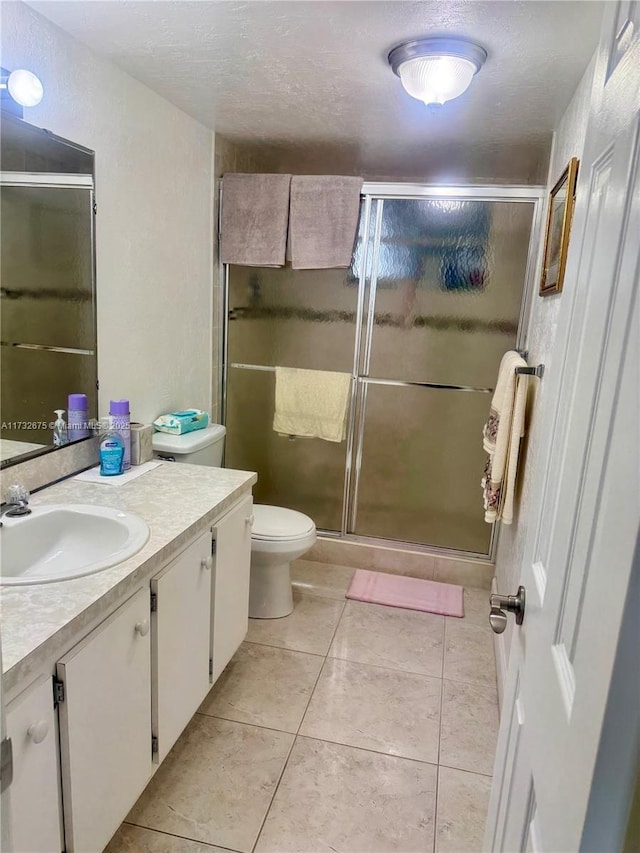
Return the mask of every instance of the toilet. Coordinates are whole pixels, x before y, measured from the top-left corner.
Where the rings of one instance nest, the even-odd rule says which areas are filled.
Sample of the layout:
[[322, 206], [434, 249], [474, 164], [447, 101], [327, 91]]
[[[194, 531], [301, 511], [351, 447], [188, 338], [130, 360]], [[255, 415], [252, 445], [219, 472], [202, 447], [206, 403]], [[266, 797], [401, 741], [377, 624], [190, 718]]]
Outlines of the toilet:
[[[254, 504], [251, 547], [251, 570], [249, 612], [249, 617], [267, 619], [284, 617], [293, 611], [293, 603], [290, 564], [309, 550], [316, 542], [316, 528], [312, 519], [300, 512], [282, 507]], [[176, 462], [221, 467], [226, 430], [223, 425], [211, 424], [207, 428], [182, 435], [174, 435], [158, 432], [153, 434], [153, 448], [155, 458]]]

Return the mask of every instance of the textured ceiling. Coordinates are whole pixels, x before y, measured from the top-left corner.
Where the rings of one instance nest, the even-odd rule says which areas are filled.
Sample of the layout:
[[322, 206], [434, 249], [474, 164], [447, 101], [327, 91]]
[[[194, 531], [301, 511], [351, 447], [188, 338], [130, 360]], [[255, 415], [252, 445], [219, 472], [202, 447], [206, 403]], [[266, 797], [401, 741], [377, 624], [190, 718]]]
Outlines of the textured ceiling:
[[[55, 2], [30, 2], [31, 6], [194, 117], [231, 139], [286, 147], [308, 145], [355, 151], [360, 161], [394, 164], [407, 152], [471, 148], [491, 150], [494, 159], [512, 151], [547, 150], [550, 132], [565, 108], [597, 44], [602, 10], [601, 2], [467, 2], [443, 0], [436, 2], [385, 2], [316, 0], [312, 2], [219, 2], [182, 0], [157, 2], [121, 2], [117, 0], [59, 0]], [[466, 94], [435, 113], [405, 94], [386, 62], [388, 48], [408, 38], [450, 33], [474, 39], [486, 48], [490, 57]]]

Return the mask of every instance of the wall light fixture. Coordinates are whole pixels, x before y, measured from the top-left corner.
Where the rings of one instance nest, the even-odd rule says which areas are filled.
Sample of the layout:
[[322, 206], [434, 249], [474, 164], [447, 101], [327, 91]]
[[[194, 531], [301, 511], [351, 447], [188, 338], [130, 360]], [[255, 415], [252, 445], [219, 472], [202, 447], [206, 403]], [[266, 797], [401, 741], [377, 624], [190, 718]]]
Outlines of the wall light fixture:
[[6, 74], [4, 72], [0, 78], [0, 90], [6, 90], [14, 101], [20, 105], [26, 107], [33, 107], [40, 103], [43, 97], [44, 91], [43, 85], [39, 78], [31, 71], [24, 69], [19, 69]]

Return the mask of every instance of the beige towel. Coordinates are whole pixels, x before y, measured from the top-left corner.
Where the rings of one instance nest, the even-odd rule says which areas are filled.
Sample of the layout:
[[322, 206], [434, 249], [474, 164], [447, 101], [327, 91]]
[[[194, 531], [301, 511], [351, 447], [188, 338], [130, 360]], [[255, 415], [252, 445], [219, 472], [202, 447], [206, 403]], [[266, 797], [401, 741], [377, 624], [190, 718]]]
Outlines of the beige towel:
[[525, 418], [527, 397], [530, 375], [519, 375], [516, 382], [516, 398], [513, 413], [509, 445], [509, 450], [503, 488], [500, 515], [503, 524], [511, 524], [513, 519], [513, 512], [516, 477], [521, 438], [525, 435]]
[[293, 176], [291, 183], [289, 238], [289, 249], [293, 269], [348, 268], [351, 264], [360, 208], [360, 194], [363, 183], [363, 178], [340, 176]]
[[[502, 357], [495, 391], [493, 396], [488, 420], [483, 430], [483, 447], [489, 453], [482, 483], [484, 497], [485, 521], [492, 523], [502, 517], [506, 523], [512, 523], [513, 499], [520, 437], [524, 434], [524, 421], [528, 384], [527, 377], [517, 377], [515, 371], [516, 367], [527, 366], [525, 361], [516, 351], [509, 351]], [[507, 508], [506, 517], [503, 511]]]
[[285, 256], [289, 210], [291, 175], [229, 173], [224, 175], [223, 182], [221, 221], [220, 256], [223, 263], [251, 266], [277, 267], [285, 265]]
[[351, 375], [344, 373], [276, 367], [275, 411], [273, 429], [280, 434], [315, 437], [334, 442], [340, 442], [345, 439]]

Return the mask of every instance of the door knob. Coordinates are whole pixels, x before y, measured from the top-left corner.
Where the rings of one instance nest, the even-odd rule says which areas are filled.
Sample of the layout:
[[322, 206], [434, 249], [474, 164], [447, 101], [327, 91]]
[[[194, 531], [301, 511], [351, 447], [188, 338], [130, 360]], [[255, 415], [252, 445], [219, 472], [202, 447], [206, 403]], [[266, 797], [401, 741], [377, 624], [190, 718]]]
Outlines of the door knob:
[[489, 620], [492, 630], [498, 634], [503, 633], [506, 628], [507, 622], [507, 616], [505, 611], [514, 613], [516, 624], [521, 625], [524, 618], [526, 598], [525, 593], [525, 587], [519, 586], [516, 596], [506, 596], [498, 594], [492, 594], [490, 597], [490, 608]]
[[204, 570], [211, 570], [211, 569], [213, 565], [213, 559], [212, 555], [202, 559], [201, 562], [201, 568]]

